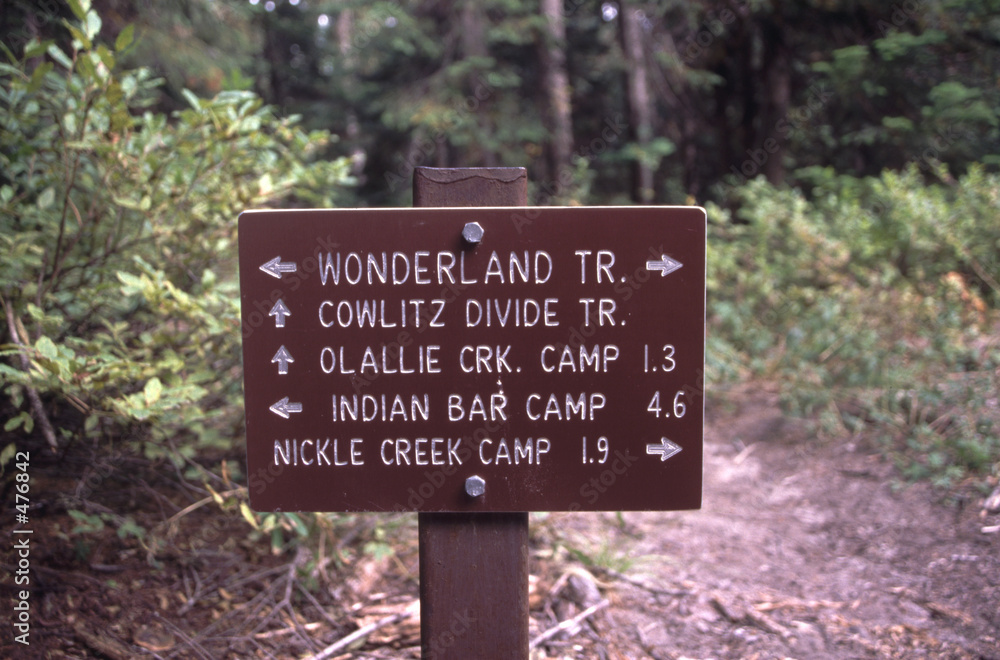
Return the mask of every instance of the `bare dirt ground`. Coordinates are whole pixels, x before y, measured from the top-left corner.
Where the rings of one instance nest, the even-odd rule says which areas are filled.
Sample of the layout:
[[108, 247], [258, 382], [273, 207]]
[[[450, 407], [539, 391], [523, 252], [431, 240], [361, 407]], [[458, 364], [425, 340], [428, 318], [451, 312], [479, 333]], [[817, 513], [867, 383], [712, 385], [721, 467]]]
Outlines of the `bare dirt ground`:
[[[947, 498], [925, 485], [902, 485], [890, 464], [873, 454], [860, 437], [816, 442], [805, 424], [783, 417], [772, 389], [757, 385], [729, 394], [709, 406], [706, 433], [705, 496], [702, 511], [661, 513], [541, 514], [532, 516], [531, 638], [533, 658], [1000, 658], [1000, 553], [999, 514], [984, 511], [982, 494], [961, 491]], [[270, 553], [267, 538], [252, 540], [238, 514], [223, 515], [213, 503], [191, 508], [205, 494], [187, 491], [169, 468], [152, 469], [137, 459], [122, 459], [92, 493], [81, 489], [93, 459], [70, 456], [48, 466], [39, 460], [34, 467], [31, 646], [13, 645], [9, 626], [4, 632], [0, 658], [306, 658], [327, 649], [326, 659], [419, 658], [415, 517], [346, 516], [334, 529], [315, 531], [325, 540], [311, 552]], [[71, 532], [77, 522], [66, 515], [69, 508], [132, 518], [148, 531], [142, 540], [113, 531]], [[4, 548], [4, 608], [10, 611], [16, 559]], [[372, 540], [388, 542], [396, 552], [384, 558], [372, 550]], [[4, 476], [5, 502], [13, 500]]]
[[[617, 551], [634, 559], [626, 585], [619, 578], [607, 589], [613, 603], [599, 629], [610, 657], [704, 658], [1000, 658], [1000, 536], [982, 532], [998, 522], [983, 515], [980, 497], [961, 506], [940, 504], [941, 494], [921, 485], [901, 486], [889, 465], [863, 449], [863, 443], [846, 439], [820, 444], [810, 441], [803, 424], [785, 420], [777, 406], [777, 396], [749, 388], [734, 411], [709, 416], [706, 432], [706, 482], [703, 509], [697, 512], [625, 514], [625, 533], [615, 537]], [[593, 517], [575, 516], [570, 523], [576, 533], [594, 539], [617, 524], [606, 514]]]

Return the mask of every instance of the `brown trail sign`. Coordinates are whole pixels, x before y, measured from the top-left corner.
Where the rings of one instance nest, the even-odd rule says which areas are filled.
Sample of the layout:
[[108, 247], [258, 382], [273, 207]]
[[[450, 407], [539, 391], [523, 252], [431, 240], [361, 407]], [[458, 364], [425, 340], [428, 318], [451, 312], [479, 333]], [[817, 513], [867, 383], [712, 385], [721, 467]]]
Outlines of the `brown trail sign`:
[[524, 170], [513, 168], [438, 170], [418, 167], [414, 183], [415, 202], [419, 209], [275, 211], [245, 212], [239, 220], [239, 235], [249, 486], [254, 509], [281, 511], [420, 511], [422, 650], [427, 658], [527, 657], [527, 510], [671, 510], [701, 507], [706, 223], [704, 210], [693, 207], [526, 208]]
[[692, 509], [700, 506], [701, 490], [705, 288], [705, 215], [696, 207], [481, 208], [275, 211], [249, 211], [239, 221], [247, 428], [251, 502], [257, 510], [314, 511], [503, 511]]

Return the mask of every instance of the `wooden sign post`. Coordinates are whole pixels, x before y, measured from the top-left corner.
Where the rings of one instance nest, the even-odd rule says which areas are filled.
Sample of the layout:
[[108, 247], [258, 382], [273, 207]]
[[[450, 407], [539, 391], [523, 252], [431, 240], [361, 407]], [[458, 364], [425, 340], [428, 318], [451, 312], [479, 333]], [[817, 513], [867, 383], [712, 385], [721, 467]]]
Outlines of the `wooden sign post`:
[[[419, 513], [421, 629], [422, 656], [428, 660], [455, 660], [477, 658], [503, 658], [527, 660], [528, 654], [528, 512], [508, 513]], [[421, 167], [415, 170], [413, 184], [413, 204], [418, 207], [456, 207], [527, 206], [527, 174], [523, 168], [435, 169]]]
[[413, 209], [248, 210], [239, 218], [239, 255], [250, 506], [259, 511], [410, 511], [419, 513], [423, 657], [445, 659], [528, 657], [528, 512], [535, 511], [697, 510], [702, 501], [706, 215], [697, 207], [526, 207], [526, 172], [518, 168], [416, 169]]

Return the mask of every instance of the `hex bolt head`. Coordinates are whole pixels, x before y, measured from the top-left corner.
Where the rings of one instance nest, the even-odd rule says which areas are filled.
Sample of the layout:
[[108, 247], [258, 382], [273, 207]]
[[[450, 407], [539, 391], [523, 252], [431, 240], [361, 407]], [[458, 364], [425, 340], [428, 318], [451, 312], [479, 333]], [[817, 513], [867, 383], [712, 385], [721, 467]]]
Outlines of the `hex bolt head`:
[[476, 245], [480, 243], [484, 235], [484, 228], [477, 222], [467, 222], [463, 229], [462, 235], [466, 242], [473, 245]]
[[485, 493], [486, 485], [485, 480], [477, 475], [467, 477], [465, 484], [465, 492], [471, 497], [480, 497]]

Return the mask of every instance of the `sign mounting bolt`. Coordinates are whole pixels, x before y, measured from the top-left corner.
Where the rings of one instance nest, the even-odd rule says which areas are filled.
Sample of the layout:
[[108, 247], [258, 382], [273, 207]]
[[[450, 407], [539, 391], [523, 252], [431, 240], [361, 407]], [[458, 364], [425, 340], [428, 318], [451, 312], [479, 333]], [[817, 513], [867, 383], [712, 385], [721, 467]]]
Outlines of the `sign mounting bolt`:
[[463, 229], [462, 235], [466, 242], [473, 245], [476, 245], [480, 243], [484, 235], [484, 228], [477, 222], [467, 222]]
[[475, 475], [467, 478], [465, 482], [465, 492], [471, 497], [480, 497], [485, 493], [486, 483], [482, 477]]

